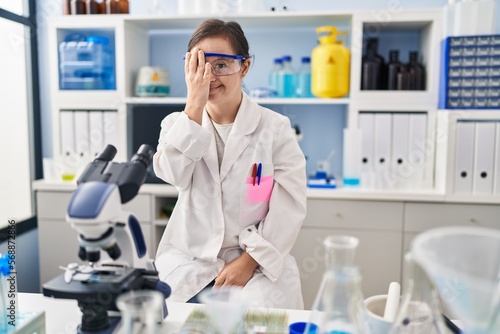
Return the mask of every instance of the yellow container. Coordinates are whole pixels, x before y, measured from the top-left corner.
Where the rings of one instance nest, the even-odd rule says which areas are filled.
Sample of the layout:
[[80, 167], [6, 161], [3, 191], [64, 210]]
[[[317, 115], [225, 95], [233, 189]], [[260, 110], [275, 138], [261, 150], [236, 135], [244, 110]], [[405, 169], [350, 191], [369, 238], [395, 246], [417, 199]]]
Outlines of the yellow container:
[[346, 31], [339, 32], [335, 26], [320, 26], [316, 30], [320, 44], [313, 49], [311, 59], [311, 70], [312, 92], [316, 97], [327, 98], [343, 97], [348, 94], [349, 90], [350, 62], [350, 52], [348, 48], [343, 45], [342, 41], [336, 39], [338, 35], [346, 35]]

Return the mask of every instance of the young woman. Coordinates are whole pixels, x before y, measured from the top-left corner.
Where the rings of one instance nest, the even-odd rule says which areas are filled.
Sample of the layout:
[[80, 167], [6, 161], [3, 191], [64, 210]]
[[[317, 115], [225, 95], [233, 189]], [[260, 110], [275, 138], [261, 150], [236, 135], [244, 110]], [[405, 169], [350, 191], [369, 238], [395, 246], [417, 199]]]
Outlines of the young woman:
[[253, 306], [302, 309], [303, 305], [298, 268], [294, 259], [289, 253], [297, 237], [306, 213], [306, 183], [305, 158], [299, 147], [288, 118], [258, 105], [242, 91], [242, 81], [249, 71], [251, 60], [247, 39], [238, 23], [211, 19], [202, 23], [191, 36], [184, 62], [185, 76], [188, 93], [184, 111], [170, 114], [162, 121], [158, 147], [154, 159], [154, 168], [156, 175], [177, 188], [179, 192], [178, 200], [160, 243], [155, 263], [162, 279], [172, 287], [171, 301], [189, 301], [207, 286], [241, 286], [250, 298]]

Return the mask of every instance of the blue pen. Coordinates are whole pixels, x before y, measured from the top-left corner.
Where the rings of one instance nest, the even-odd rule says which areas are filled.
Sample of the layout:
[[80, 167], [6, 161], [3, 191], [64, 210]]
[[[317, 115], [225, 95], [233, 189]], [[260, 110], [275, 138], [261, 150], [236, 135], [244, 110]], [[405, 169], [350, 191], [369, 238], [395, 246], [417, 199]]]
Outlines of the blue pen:
[[257, 171], [257, 180], [258, 180], [257, 184], [260, 185], [262, 170], [262, 163], [259, 163]]

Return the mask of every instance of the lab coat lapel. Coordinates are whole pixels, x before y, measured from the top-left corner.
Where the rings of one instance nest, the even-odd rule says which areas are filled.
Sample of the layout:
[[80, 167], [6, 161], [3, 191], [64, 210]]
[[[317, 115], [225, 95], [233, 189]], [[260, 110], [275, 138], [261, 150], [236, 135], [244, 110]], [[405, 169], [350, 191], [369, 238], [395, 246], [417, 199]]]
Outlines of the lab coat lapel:
[[243, 98], [227, 143], [225, 149], [220, 171], [220, 180], [222, 182], [232, 167], [250, 143], [250, 139], [249, 137], [255, 130], [260, 121], [261, 114], [257, 104], [249, 99], [250, 98], [243, 92]]
[[202, 126], [206, 129], [212, 133], [210, 140], [210, 144], [208, 149], [202, 158], [205, 162], [216, 184], [220, 184], [219, 169], [218, 162], [216, 145], [214, 132], [214, 128], [209, 117], [207, 112], [204, 109], [202, 121]]

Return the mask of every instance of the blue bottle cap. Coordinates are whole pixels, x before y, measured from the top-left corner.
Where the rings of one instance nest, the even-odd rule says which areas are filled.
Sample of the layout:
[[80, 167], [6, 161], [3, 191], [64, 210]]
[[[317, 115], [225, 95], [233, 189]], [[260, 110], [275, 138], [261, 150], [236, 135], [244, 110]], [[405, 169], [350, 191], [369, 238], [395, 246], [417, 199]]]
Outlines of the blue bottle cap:
[[311, 59], [310, 57], [306, 56], [305, 56], [301, 58], [301, 62], [304, 63], [310, 63]]
[[277, 64], [281, 64], [283, 60], [282, 58], [274, 58], [274, 63]]
[[291, 62], [292, 58], [292, 56], [288, 55], [284, 55], [282, 58], [283, 61], [286, 61]]

